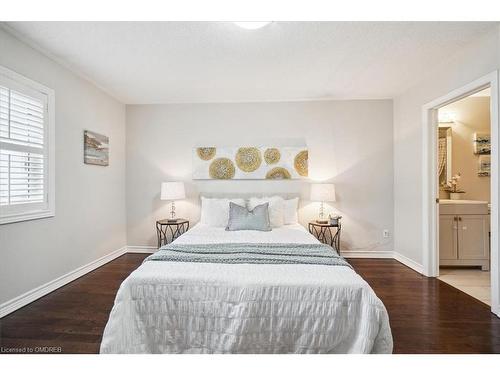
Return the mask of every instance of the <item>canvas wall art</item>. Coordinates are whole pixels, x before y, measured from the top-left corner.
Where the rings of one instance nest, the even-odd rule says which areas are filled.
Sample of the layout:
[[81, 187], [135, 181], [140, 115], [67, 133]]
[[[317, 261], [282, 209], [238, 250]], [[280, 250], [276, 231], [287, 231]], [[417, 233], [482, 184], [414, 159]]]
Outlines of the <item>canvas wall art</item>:
[[281, 180], [307, 178], [308, 174], [308, 152], [306, 147], [299, 147], [295, 146], [285, 147], [263, 146], [257, 147], [248, 146], [242, 147], [197, 147], [193, 149], [193, 179], [256, 179]]
[[478, 168], [478, 176], [481, 177], [489, 177], [490, 175], [491, 164], [491, 160], [490, 156], [487, 156], [483, 155], [479, 157]]
[[90, 131], [84, 130], [84, 163], [88, 164], [104, 166], [109, 166], [109, 137]]
[[490, 134], [484, 133], [474, 133], [474, 137], [473, 141], [474, 151], [475, 154], [490, 154], [491, 152], [491, 147]]

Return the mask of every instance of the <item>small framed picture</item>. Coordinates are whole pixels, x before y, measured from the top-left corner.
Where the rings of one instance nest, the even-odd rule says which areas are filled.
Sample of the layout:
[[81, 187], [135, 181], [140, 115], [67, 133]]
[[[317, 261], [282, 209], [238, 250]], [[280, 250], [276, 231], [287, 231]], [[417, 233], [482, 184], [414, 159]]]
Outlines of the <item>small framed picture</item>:
[[84, 163], [89, 164], [103, 166], [109, 166], [109, 137], [90, 131], [86, 130], [84, 132]]
[[484, 133], [474, 133], [473, 144], [474, 153], [482, 155], [491, 153], [491, 147], [490, 134]]
[[491, 165], [490, 156], [487, 156], [483, 155], [479, 157], [478, 166], [478, 176], [481, 177], [489, 177], [490, 175], [490, 167]]

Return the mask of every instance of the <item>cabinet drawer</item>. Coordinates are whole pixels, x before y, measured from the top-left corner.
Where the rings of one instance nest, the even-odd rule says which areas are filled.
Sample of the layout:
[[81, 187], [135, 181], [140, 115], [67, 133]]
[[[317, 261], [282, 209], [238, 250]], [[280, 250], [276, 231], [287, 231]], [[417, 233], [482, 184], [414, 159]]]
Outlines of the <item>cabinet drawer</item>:
[[466, 204], [454, 203], [452, 204], [439, 204], [439, 213], [445, 215], [488, 215], [488, 204]]

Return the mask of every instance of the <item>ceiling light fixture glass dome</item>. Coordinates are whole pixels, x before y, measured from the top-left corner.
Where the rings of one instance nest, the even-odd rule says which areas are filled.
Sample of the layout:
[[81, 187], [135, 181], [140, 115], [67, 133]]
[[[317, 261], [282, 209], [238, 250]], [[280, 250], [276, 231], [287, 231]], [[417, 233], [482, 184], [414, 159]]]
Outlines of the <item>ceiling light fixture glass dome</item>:
[[250, 30], [254, 30], [259, 29], [271, 23], [271, 21], [241, 21], [239, 22], [233, 22], [233, 23], [242, 28]]

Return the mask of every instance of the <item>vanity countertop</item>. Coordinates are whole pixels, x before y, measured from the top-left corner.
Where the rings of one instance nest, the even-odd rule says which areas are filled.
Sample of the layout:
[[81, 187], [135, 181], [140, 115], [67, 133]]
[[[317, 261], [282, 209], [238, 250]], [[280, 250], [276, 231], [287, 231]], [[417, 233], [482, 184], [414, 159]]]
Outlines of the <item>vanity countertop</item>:
[[439, 202], [439, 204], [489, 204], [489, 202], [487, 201], [469, 200], [458, 200], [444, 199], [440, 199]]

